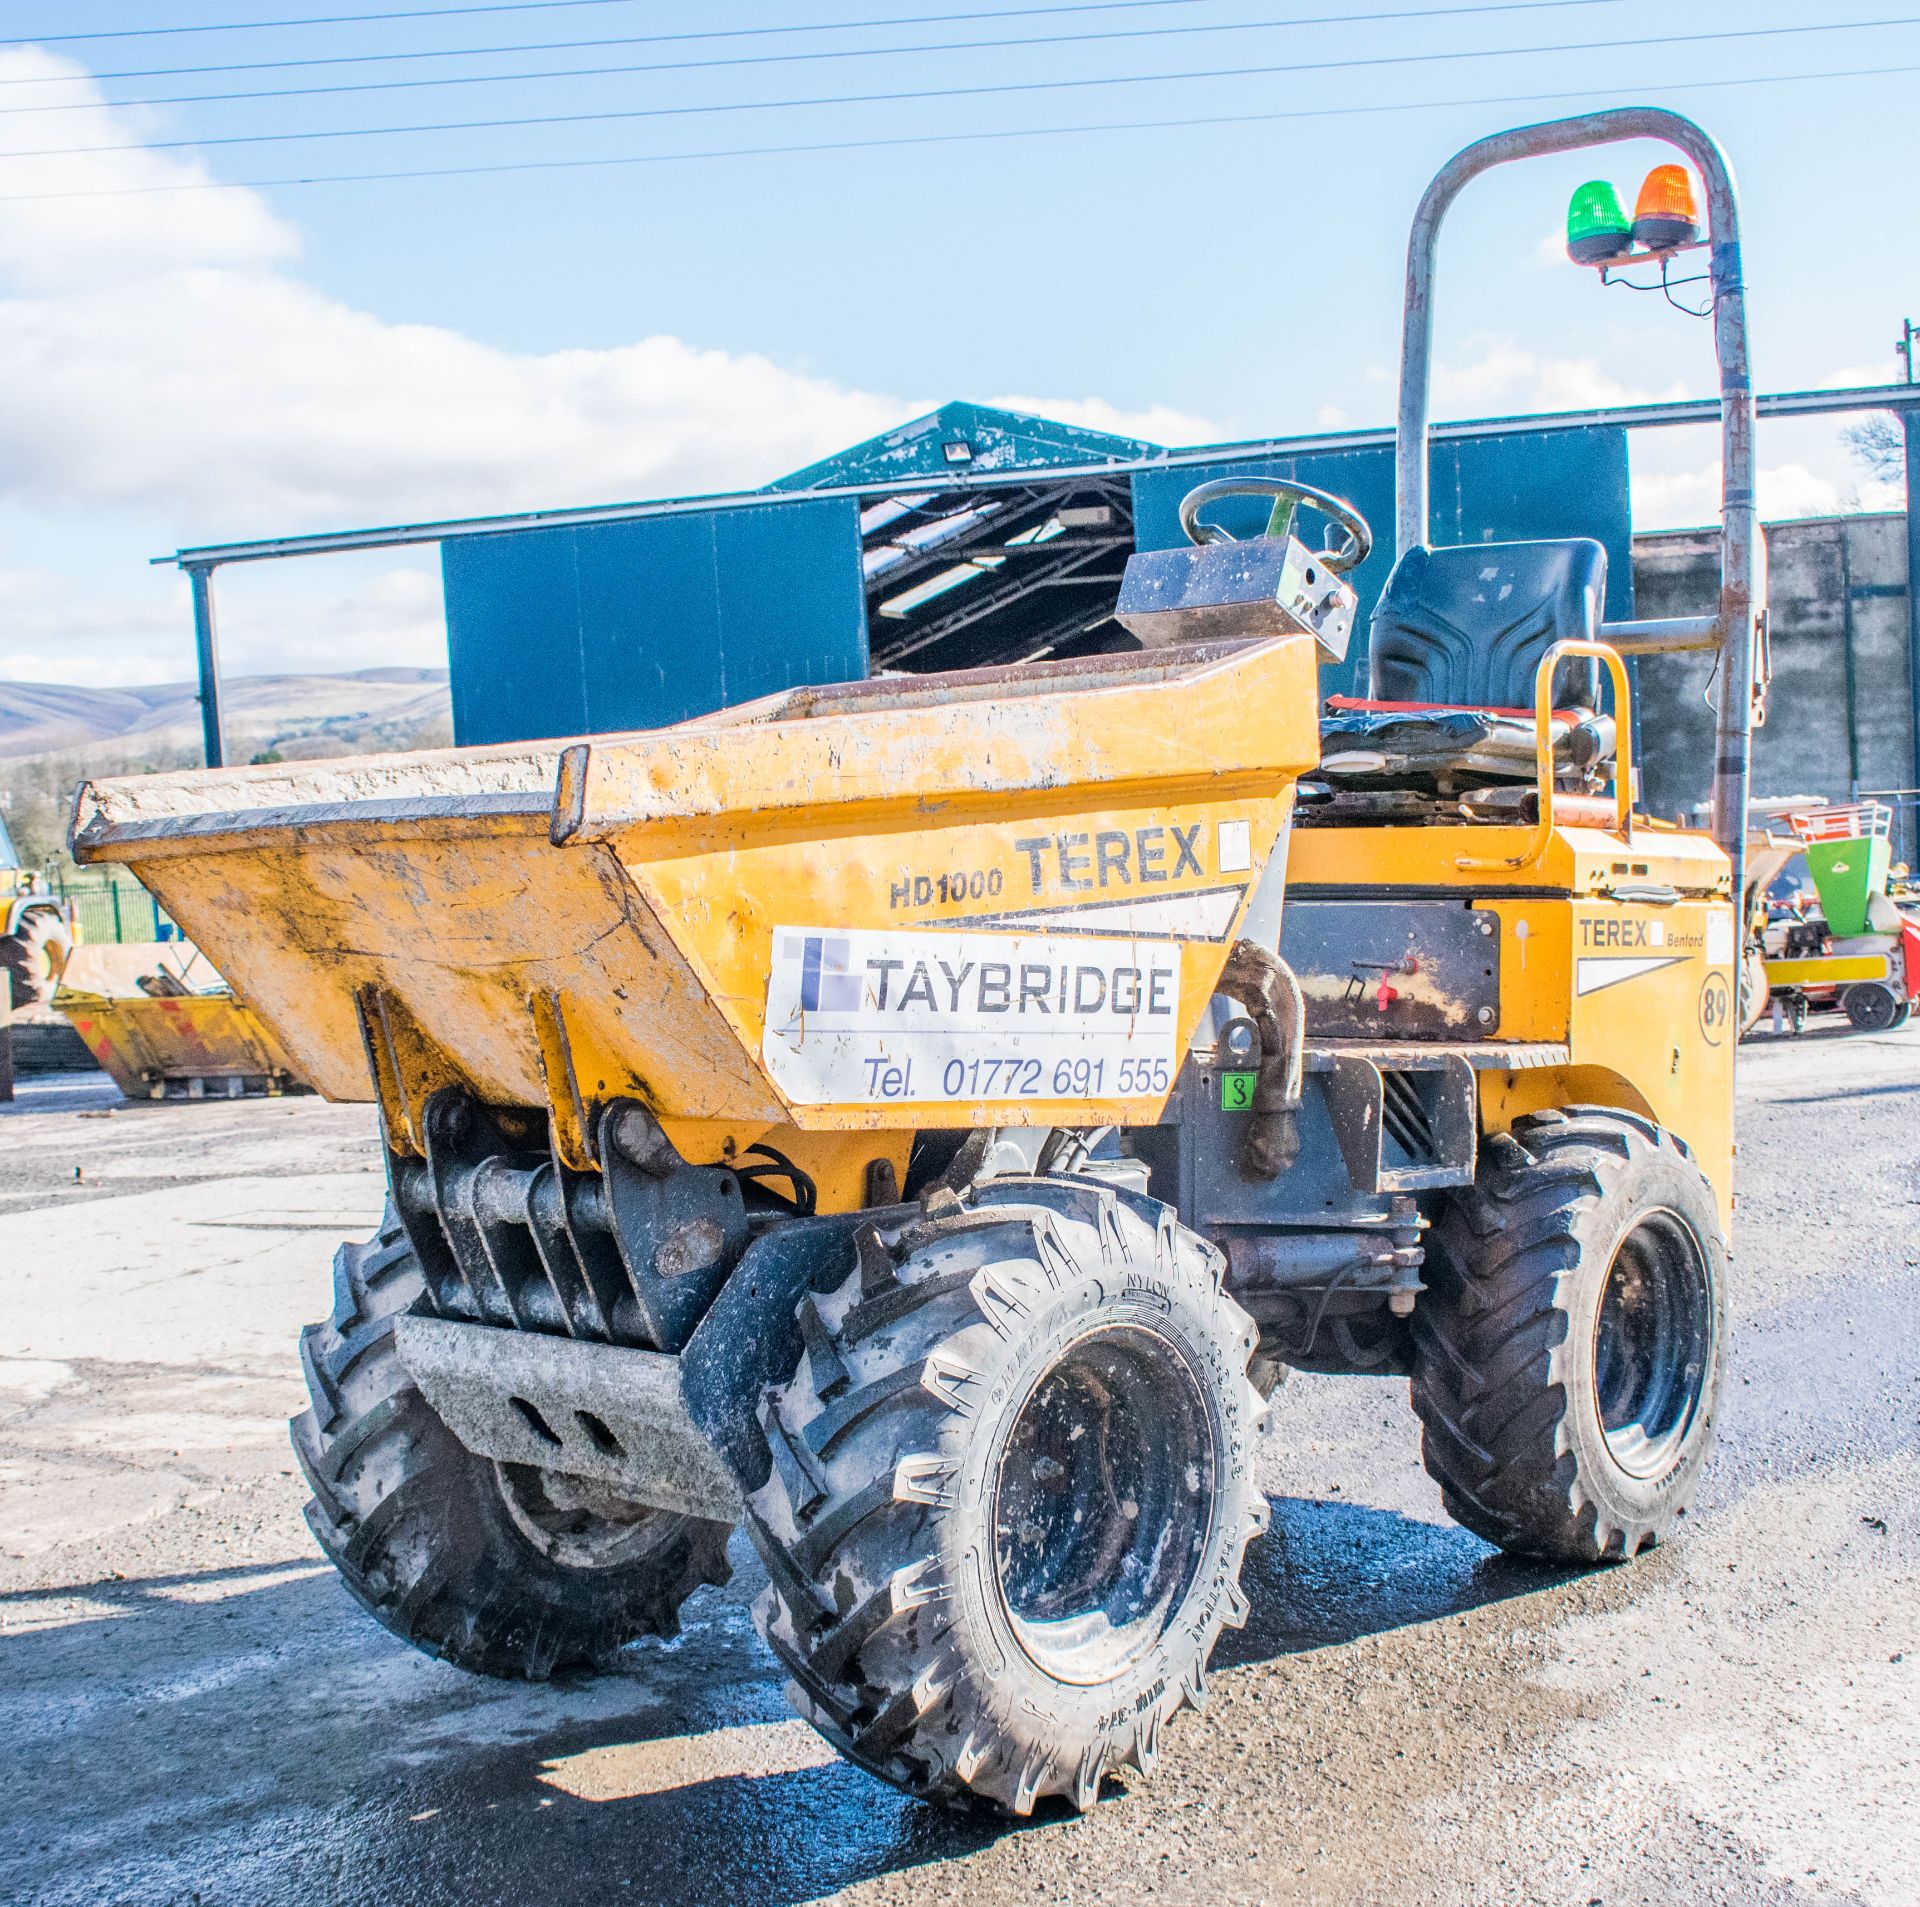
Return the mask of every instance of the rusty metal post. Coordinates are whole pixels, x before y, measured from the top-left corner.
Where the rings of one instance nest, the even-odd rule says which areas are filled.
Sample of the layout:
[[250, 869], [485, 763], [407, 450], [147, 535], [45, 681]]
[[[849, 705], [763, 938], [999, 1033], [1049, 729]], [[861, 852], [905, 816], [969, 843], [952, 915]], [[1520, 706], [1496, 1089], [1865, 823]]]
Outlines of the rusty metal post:
[[[1464, 147], [1434, 176], [1416, 211], [1408, 246], [1400, 396], [1396, 441], [1397, 547], [1400, 552], [1426, 542], [1428, 526], [1428, 450], [1435, 255], [1439, 229], [1455, 197], [1478, 174], [1515, 160], [1639, 138], [1658, 139], [1678, 148], [1699, 170], [1706, 188], [1716, 354], [1719, 368], [1722, 430], [1722, 573], [1719, 609], [1715, 755], [1712, 789], [1712, 832], [1732, 863], [1735, 908], [1743, 904], [1757, 619], [1762, 613], [1754, 474], [1755, 402], [1750, 378], [1736, 188], [1730, 167], [1715, 141], [1690, 119], [1660, 108], [1625, 107], [1514, 129]], [[1908, 461], [1912, 471], [1914, 437], [1908, 434]]]

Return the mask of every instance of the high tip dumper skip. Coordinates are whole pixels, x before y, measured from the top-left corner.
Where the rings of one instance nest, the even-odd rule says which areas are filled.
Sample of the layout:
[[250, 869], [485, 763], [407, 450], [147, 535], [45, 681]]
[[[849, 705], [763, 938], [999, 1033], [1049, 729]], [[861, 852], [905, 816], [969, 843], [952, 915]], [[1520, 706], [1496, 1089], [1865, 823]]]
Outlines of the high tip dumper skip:
[[[1288, 1367], [1408, 1379], [1429, 1466], [1456, 1518], [1506, 1550], [1577, 1563], [1627, 1559], [1665, 1536], [1696, 1485], [1721, 1389], [1742, 823], [1760, 618], [1736, 201], [1718, 148], [1675, 114], [1634, 108], [1505, 133], [1464, 150], [1429, 187], [1409, 249], [1395, 565], [1371, 628], [1371, 696], [1323, 720], [1319, 668], [1344, 654], [1371, 529], [1341, 500], [1279, 481], [1266, 535], [1231, 540], [1216, 487], [1188, 498], [1189, 548], [1134, 557], [1118, 611], [1140, 648], [1083, 662], [803, 689], [649, 734], [328, 765], [291, 764], [94, 784], [78, 800], [75, 853], [131, 864], [327, 1095], [379, 1103], [392, 1196], [379, 1236], [339, 1252], [334, 1313], [301, 1341], [313, 1405], [294, 1425], [315, 1533], [355, 1595], [396, 1634], [472, 1670], [530, 1677], [605, 1663], [639, 1636], [666, 1634], [743, 1522], [770, 1577], [755, 1614], [803, 1715], [852, 1761], [920, 1797], [1027, 1813], [1046, 1796], [1088, 1807], [1112, 1770], [1151, 1768], [1172, 1715], [1201, 1701], [1218, 1632], [1243, 1619], [1242, 1555], [1265, 1521], [1255, 1439]], [[1605, 551], [1585, 540], [1430, 548], [1426, 532], [1427, 387], [1435, 236], [1458, 189], [1493, 164], [1635, 137], [1666, 140], [1702, 176], [1707, 214], [1613, 235], [1602, 270], [1704, 244], [1713, 281], [1726, 456], [1723, 591], [1716, 615], [1673, 624], [1603, 622]], [[1625, 651], [1717, 647], [1720, 727], [1711, 837], [1635, 814]], [[1328, 515], [1338, 534], [1317, 552], [1291, 533], [1298, 508]]]

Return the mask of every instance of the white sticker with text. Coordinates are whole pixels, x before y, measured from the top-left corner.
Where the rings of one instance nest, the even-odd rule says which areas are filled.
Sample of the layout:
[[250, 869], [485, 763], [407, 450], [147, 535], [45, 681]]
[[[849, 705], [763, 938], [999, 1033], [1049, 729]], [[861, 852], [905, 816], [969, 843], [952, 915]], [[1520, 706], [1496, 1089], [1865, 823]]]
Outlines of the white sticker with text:
[[1013, 1102], [1066, 1098], [1161, 1098], [1174, 1082], [1181, 948], [1163, 941], [1040, 935], [781, 927], [775, 931], [763, 1050], [767, 1071], [790, 1102], [800, 1105]]

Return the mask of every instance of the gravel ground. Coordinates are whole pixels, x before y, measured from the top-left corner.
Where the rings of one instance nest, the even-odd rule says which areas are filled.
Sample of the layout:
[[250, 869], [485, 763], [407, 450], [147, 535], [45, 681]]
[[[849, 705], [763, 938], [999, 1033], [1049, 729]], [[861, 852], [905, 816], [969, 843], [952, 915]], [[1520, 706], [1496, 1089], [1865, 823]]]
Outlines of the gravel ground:
[[282, 1420], [303, 1402], [293, 1347], [298, 1324], [326, 1310], [333, 1239], [374, 1223], [382, 1193], [369, 1115], [311, 1100], [133, 1107], [90, 1078], [28, 1082], [0, 1126], [0, 1899], [52, 1903], [796, 1903], [1485, 1903], [1920, 1903], [1920, 1028], [1877, 1038], [1822, 1033], [1745, 1048], [1729, 1409], [1703, 1494], [1679, 1541], [1627, 1568], [1583, 1574], [1513, 1564], [1444, 1520], [1398, 1383], [1296, 1378], [1266, 1450], [1275, 1527], [1248, 1558], [1254, 1621], [1218, 1652], [1211, 1708], [1173, 1728], [1161, 1772], [1080, 1819], [1054, 1816], [1011, 1831], [932, 1813], [838, 1763], [789, 1711], [745, 1614], [758, 1572], [738, 1542], [734, 1584], [696, 1598], [677, 1644], [637, 1649], [625, 1675], [537, 1690], [478, 1681], [396, 1645], [347, 1599], [310, 1545]]

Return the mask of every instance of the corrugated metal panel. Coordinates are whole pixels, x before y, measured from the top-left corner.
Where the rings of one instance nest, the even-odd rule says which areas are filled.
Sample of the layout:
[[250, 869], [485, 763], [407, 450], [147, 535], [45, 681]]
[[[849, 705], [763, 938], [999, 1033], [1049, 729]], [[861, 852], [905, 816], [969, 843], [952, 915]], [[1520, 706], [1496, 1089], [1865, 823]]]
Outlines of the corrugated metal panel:
[[[1431, 536], [1435, 545], [1580, 536], [1598, 539], [1608, 551], [1608, 617], [1625, 620], [1634, 613], [1626, 431], [1613, 426], [1575, 431], [1531, 432], [1435, 443], [1431, 457]], [[1367, 620], [1395, 559], [1393, 452], [1378, 447], [1139, 472], [1132, 476], [1135, 544], [1141, 549], [1174, 547], [1184, 541], [1177, 519], [1178, 503], [1189, 489], [1218, 476], [1245, 474], [1291, 476], [1341, 496], [1358, 508], [1375, 530], [1375, 554], [1352, 578], [1360, 597], [1349, 679], [1335, 688], [1365, 692]], [[1265, 522], [1259, 502], [1227, 502], [1208, 514], [1242, 535], [1257, 534]]]
[[868, 672], [857, 502], [842, 498], [775, 508], [692, 514], [462, 539], [441, 546], [456, 737], [463, 745], [656, 727], [788, 686], [861, 678]]

